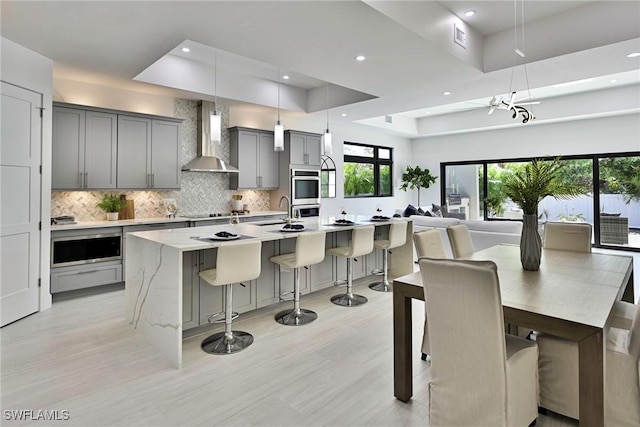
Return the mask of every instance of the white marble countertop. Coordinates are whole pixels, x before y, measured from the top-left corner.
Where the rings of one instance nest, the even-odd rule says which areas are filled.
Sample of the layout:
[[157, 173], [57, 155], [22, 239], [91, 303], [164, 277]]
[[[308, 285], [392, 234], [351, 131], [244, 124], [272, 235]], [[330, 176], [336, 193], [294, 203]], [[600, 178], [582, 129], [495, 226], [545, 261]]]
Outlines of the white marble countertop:
[[[159, 224], [163, 223], [168, 224], [172, 223], [195, 222], [211, 220], [220, 220], [229, 219], [231, 215], [222, 215], [224, 216], [213, 217], [191, 218], [178, 216], [174, 218], [161, 217], [145, 218], [140, 218], [124, 220], [110, 221], [105, 220], [97, 221], [85, 221], [74, 224], [54, 225], [50, 226], [52, 231], [70, 230], [90, 228], [117, 227], [151, 224]], [[241, 218], [248, 217], [274, 216], [281, 215], [286, 215], [286, 211], [278, 211], [271, 210], [267, 211], [257, 211], [240, 215]]]
[[[127, 236], [134, 236], [160, 244], [169, 246], [182, 251], [189, 251], [205, 249], [230, 244], [241, 243], [249, 239], [256, 239], [267, 241], [294, 237], [301, 232], [281, 232], [284, 222], [279, 221], [273, 225], [273, 221], [261, 221], [241, 223], [236, 225], [227, 224], [201, 227], [164, 230], [157, 230], [131, 233]], [[384, 225], [396, 221], [411, 221], [407, 218], [392, 218], [386, 221], [373, 221], [367, 216], [360, 216], [348, 215], [344, 218], [354, 222], [350, 225], [335, 225], [336, 217], [318, 217], [296, 220], [295, 224], [304, 224], [304, 231], [321, 230], [332, 231], [346, 230], [367, 225]], [[208, 237], [214, 235], [220, 231], [224, 231], [240, 235], [240, 239], [225, 241], [209, 240]]]

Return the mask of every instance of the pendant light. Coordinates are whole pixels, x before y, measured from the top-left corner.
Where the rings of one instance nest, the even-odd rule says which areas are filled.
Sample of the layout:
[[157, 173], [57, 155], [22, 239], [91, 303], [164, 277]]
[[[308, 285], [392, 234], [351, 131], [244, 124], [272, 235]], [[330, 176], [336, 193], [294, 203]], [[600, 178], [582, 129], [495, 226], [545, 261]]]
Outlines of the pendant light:
[[278, 112], [277, 121], [274, 127], [274, 151], [284, 151], [284, 128], [280, 121], [280, 70], [278, 66], [278, 74], [277, 79], [278, 77], [277, 90], [277, 100]]
[[209, 116], [210, 120], [210, 141], [212, 144], [217, 143], [218, 145], [221, 141], [221, 116], [217, 110], [217, 48], [214, 55], [214, 110], [210, 112]]
[[329, 85], [327, 81], [326, 88], [326, 109], [327, 121], [326, 130], [322, 137], [324, 150], [324, 155], [328, 155], [332, 154], [332, 134], [329, 129], [329, 104], [328, 100], [329, 98], [328, 94], [329, 90]]

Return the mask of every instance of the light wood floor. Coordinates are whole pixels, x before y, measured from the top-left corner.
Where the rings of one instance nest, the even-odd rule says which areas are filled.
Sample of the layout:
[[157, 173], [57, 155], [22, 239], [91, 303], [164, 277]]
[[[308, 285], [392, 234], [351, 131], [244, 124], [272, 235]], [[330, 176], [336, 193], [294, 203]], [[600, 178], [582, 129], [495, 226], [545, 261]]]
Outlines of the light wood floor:
[[[315, 310], [319, 315], [318, 321], [303, 327], [286, 327], [273, 322], [273, 314], [292, 303], [284, 303], [241, 316], [234, 323], [234, 329], [252, 332], [256, 342], [243, 352], [234, 355], [216, 356], [205, 354], [199, 347], [204, 333], [184, 340], [184, 369], [176, 370], [138, 335], [124, 325], [124, 292], [121, 288], [72, 298], [57, 298], [52, 309], [33, 315], [1, 329], [1, 410], [20, 409], [69, 410], [70, 420], [54, 422], [33, 421], [32, 425], [97, 426], [393, 426], [427, 426], [427, 387], [430, 373], [428, 364], [420, 360], [419, 348], [423, 322], [421, 301], [414, 304], [414, 397], [410, 403], [403, 403], [393, 398], [392, 333], [392, 295], [372, 291], [361, 282], [356, 287], [357, 292], [369, 298], [369, 304], [352, 308], [337, 307], [329, 302], [329, 297], [341, 290], [329, 289], [303, 297], [303, 307]], [[537, 425], [542, 427], [578, 425], [560, 417], [540, 416]], [[29, 425], [25, 422], [6, 421], [3, 413], [2, 426]]]

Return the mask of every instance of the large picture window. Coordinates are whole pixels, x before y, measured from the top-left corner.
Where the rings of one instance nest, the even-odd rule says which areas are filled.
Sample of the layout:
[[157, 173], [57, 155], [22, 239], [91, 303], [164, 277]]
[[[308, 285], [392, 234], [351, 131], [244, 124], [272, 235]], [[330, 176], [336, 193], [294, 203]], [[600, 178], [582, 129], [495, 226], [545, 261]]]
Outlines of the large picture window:
[[393, 196], [392, 185], [393, 153], [391, 148], [355, 143], [344, 142], [344, 197], [348, 198], [357, 197], [374, 197]]
[[[640, 152], [565, 156], [559, 159], [564, 165], [560, 179], [584, 187], [585, 195], [565, 200], [558, 200], [552, 197], [543, 198], [538, 207], [538, 215], [541, 225], [548, 221], [585, 222], [593, 225], [593, 241], [597, 247], [615, 247], [621, 249], [640, 250]], [[502, 220], [521, 220], [522, 210], [503, 193], [502, 186], [505, 176], [521, 167], [532, 158], [487, 160], [441, 163], [441, 196], [443, 206], [448, 206], [454, 210], [458, 207], [449, 202], [455, 200], [458, 205], [462, 199], [467, 219]]]

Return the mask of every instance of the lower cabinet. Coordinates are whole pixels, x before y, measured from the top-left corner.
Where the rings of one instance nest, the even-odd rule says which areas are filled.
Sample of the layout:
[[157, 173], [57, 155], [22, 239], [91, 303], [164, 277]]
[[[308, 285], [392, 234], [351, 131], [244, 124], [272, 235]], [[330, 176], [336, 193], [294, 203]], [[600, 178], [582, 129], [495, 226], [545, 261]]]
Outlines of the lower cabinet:
[[86, 288], [119, 282], [123, 282], [123, 275], [122, 262], [119, 260], [87, 265], [52, 268], [50, 278], [51, 294], [55, 293]]

